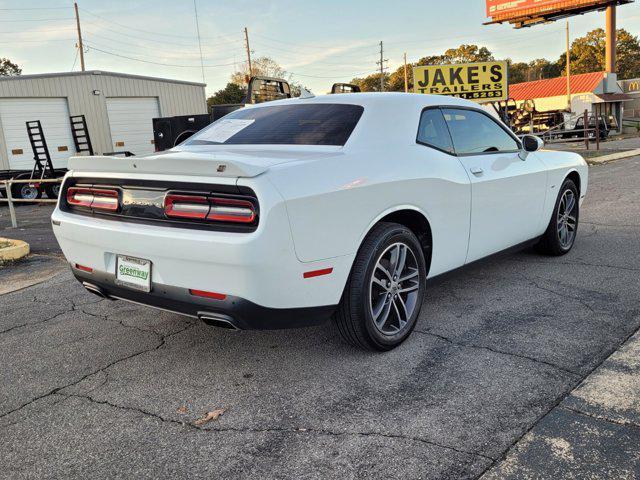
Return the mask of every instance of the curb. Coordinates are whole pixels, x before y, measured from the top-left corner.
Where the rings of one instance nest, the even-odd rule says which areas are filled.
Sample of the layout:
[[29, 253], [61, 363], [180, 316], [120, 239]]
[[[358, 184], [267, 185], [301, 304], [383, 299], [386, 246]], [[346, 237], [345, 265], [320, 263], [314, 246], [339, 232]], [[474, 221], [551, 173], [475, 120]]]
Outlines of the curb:
[[14, 240], [0, 237], [0, 242], [10, 242], [10, 247], [0, 248], [0, 262], [5, 261], [12, 261], [20, 259], [24, 257], [29, 254], [30, 250], [29, 244], [23, 241], [18, 240]]
[[596, 157], [585, 159], [589, 165], [599, 165], [607, 163], [612, 161], [635, 156], [640, 155], [640, 149], [635, 149], [623, 152], [619, 152], [614, 154], [604, 155]]

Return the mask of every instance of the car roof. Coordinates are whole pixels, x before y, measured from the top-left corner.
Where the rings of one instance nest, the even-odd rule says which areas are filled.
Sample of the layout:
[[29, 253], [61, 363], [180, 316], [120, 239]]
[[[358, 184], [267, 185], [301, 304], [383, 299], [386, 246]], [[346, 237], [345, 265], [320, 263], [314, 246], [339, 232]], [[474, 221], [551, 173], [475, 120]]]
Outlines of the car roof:
[[391, 107], [389, 108], [408, 106], [414, 107], [419, 104], [421, 107], [434, 106], [462, 106], [478, 108], [478, 104], [464, 99], [449, 96], [396, 92], [362, 92], [360, 93], [351, 93], [319, 95], [306, 98], [297, 97], [289, 99], [277, 100], [254, 105], [246, 105], [256, 108], [272, 105], [279, 105], [309, 103], [336, 103], [358, 105], [365, 107]]

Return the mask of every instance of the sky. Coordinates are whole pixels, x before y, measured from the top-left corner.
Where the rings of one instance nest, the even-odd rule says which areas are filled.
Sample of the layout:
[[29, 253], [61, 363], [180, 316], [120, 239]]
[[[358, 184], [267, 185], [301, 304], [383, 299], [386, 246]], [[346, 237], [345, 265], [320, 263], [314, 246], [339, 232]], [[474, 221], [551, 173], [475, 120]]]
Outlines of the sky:
[[[254, 0], [215, 1], [196, 0], [200, 31], [207, 95], [225, 87], [230, 76], [245, 59], [244, 27], [248, 28], [252, 57], [269, 56], [291, 73], [291, 78], [316, 93], [326, 93], [334, 82], [347, 82], [357, 76], [365, 76], [376, 71], [379, 58], [379, 42], [383, 41], [386, 64], [391, 72], [402, 64], [404, 51], [410, 63], [424, 56], [444, 53], [446, 49], [469, 43], [485, 46], [499, 59], [510, 58], [515, 61], [528, 61], [538, 58], [557, 59], [565, 50], [565, 21], [560, 21], [516, 31], [509, 25], [485, 25], [485, 2], [481, 0], [405, 0], [396, 2], [371, 0], [282, 0], [276, 1]], [[203, 81], [193, 0], [78, 0], [85, 51], [86, 69], [111, 71], [199, 82]], [[73, 4], [70, 0], [28, 0], [16, 1], [0, 0], [0, 57], [6, 57], [19, 64], [25, 74], [78, 71], [80, 64], [75, 46], [77, 41]], [[570, 18], [570, 37], [575, 38], [604, 25], [604, 11]], [[618, 28], [624, 28], [637, 36], [640, 32], [640, 1], [618, 8]]]

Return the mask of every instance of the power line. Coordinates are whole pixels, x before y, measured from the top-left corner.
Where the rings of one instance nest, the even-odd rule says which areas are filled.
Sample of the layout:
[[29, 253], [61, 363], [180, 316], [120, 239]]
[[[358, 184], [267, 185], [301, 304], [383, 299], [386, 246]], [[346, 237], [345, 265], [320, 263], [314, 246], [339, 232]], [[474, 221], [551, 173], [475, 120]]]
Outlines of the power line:
[[[106, 18], [94, 13], [84, 8], [80, 7], [80, 9], [99, 19], [100, 19], [110, 25], [114, 25], [129, 31], [130, 30], [136, 31], [152, 35], [163, 37], [171, 37], [188, 39], [192, 40], [194, 38], [192, 36], [171, 34], [166, 32], [161, 32], [145, 30], [120, 23]], [[212, 39], [219, 38], [228, 39], [230, 34], [226, 35], [220, 35], [210, 37], [206, 36], [201, 37], [204, 39]]]
[[[165, 66], [173, 67], [190, 68], [198, 68], [198, 65], [169, 64], [169, 63], [156, 62], [142, 59], [119, 54], [98, 48], [85, 42], [85, 46], [90, 49], [109, 55], [130, 60], [149, 64]], [[234, 64], [234, 61], [229, 63], [220, 64], [214, 65], [203, 65], [204, 68], [212, 68], [217, 67], [230, 66]]]
[[60, 6], [58, 7], [37, 7], [15, 8], [0, 8], [0, 11], [20, 11], [39, 10], [37, 11], [46, 10], [54, 10], [69, 9], [73, 7], [67, 6]]
[[33, 22], [42, 22], [53, 21], [70, 20], [74, 20], [74, 17], [65, 17], [61, 18], [55, 18], [33, 19], [22, 19], [0, 20], [0, 22], [7, 23], [12, 23]]
[[199, 49], [202, 74], [203, 83], [206, 83], [205, 76], [204, 65], [200, 35], [197, 7], [196, 0], [193, 0], [194, 4], [195, 19], [197, 36]]

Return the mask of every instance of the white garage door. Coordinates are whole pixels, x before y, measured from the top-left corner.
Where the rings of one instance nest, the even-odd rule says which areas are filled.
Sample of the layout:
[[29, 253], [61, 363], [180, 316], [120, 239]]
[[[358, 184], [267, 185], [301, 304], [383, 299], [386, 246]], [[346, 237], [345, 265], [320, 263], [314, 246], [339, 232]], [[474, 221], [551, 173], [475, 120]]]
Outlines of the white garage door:
[[153, 153], [155, 149], [153, 142], [154, 137], [153, 133], [152, 118], [161, 117], [157, 97], [129, 97], [125, 98], [106, 98], [111, 135], [113, 151], [129, 151], [137, 155]]
[[0, 125], [4, 133], [10, 169], [32, 169], [34, 164], [33, 155], [26, 128], [25, 121], [41, 120], [43, 131], [54, 167], [59, 168], [65, 168], [69, 157], [75, 154], [75, 148], [70, 124], [67, 98], [6, 98], [0, 100]]

